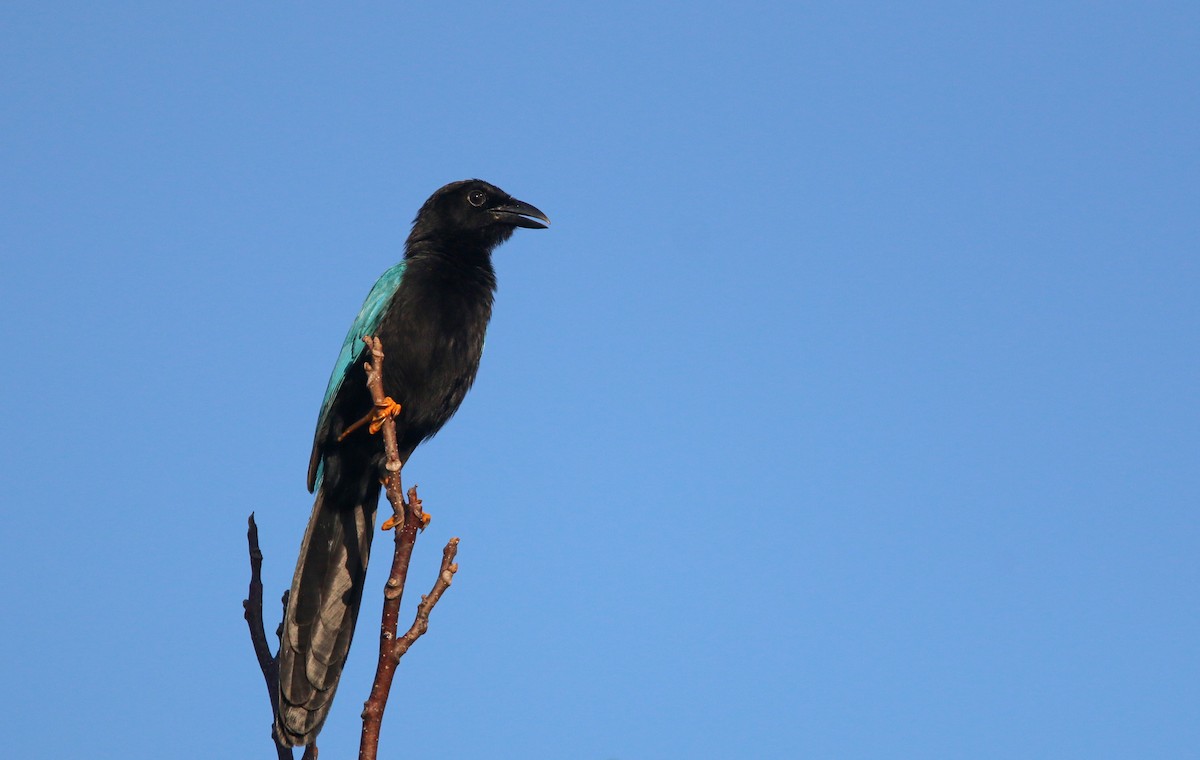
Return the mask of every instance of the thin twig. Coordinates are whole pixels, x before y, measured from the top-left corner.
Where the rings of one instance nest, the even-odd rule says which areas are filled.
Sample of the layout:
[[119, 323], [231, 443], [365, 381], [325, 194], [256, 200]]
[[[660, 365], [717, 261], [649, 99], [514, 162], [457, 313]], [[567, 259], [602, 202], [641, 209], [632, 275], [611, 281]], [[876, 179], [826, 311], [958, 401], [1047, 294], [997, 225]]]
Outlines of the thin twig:
[[[278, 662], [277, 655], [272, 655], [265, 631], [262, 612], [263, 590], [261, 575], [263, 556], [259, 545], [257, 528], [253, 512], [248, 518], [248, 531], [247, 536], [251, 568], [251, 577], [247, 599], [243, 600], [244, 617], [247, 622], [256, 657], [267, 687], [273, 716], [277, 713], [278, 685]], [[272, 738], [276, 747], [278, 760], [293, 760], [291, 749], [276, 740], [272, 722]]]
[[[393, 516], [383, 524], [384, 529], [394, 529], [395, 545], [392, 567], [385, 587], [380, 639], [380, 649], [375, 679], [362, 713], [363, 727], [360, 741], [359, 760], [376, 760], [381, 722], [399, 659], [427, 629], [429, 614], [451, 582], [457, 567], [453, 560], [457, 551], [458, 538], [451, 539], [444, 550], [442, 566], [432, 592], [422, 598], [413, 627], [397, 640], [399, 610], [416, 536], [428, 522], [415, 486], [410, 489], [405, 501], [401, 481], [402, 463], [399, 458], [394, 419], [388, 415], [381, 423], [386, 457], [386, 472], [383, 483], [388, 500], [393, 509]], [[383, 388], [381, 369], [384, 357], [381, 344], [377, 338], [367, 336], [364, 340], [370, 349], [372, 360], [365, 365], [368, 385], [377, 408], [386, 408], [388, 400]]]
[[422, 600], [418, 607], [416, 616], [412, 625], [405, 635], [395, 642], [392, 654], [397, 662], [419, 638], [428, 630], [429, 616], [434, 607], [451, 584], [458, 567], [454, 561], [460, 539], [453, 537], [443, 549], [443, 557], [438, 577], [430, 593], [422, 596]]

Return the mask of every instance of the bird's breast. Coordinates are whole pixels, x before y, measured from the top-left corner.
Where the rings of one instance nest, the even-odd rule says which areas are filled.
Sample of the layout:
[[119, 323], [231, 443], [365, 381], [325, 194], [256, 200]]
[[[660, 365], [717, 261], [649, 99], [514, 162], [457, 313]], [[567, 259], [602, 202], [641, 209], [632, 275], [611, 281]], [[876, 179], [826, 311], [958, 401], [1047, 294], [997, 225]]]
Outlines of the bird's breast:
[[435, 433], [457, 410], [476, 376], [492, 304], [492, 289], [486, 285], [444, 276], [438, 277], [410, 269], [393, 305], [381, 324], [379, 336], [384, 345], [385, 357], [383, 371], [385, 388], [404, 408], [400, 420], [410, 435], [423, 439]]

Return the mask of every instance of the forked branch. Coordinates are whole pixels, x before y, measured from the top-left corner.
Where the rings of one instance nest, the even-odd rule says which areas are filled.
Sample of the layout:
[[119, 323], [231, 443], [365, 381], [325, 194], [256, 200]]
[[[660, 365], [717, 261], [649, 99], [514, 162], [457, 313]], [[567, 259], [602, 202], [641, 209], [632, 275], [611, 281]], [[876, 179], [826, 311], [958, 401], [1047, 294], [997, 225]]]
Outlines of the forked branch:
[[[453, 537], [445, 547], [438, 577], [430, 594], [423, 596], [413, 624], [402, 637], [397, 638], [399, 611], [416, 536], [430, 520], [424, 512], [415, 486], [409, 489], [407, 501], [402, 490], [401, 473], [403, 464], [400, 460], [394, 420], [391, 415], [383, 414], [381, 422], [386, 460], [383, 486], [394, 513], [382, 526], [395, 532], [395, 547], [392, 565], [385, 588], [380, 637], [380, 648], [375, 679], [362, 713], [363, 725], [360, 742], [359, 760], [376, 760], [382, 719], [399, 660], [427, 629], [430, 613], [450, 584], [458, 568], [454, 561], [459, 540]], [[365, 364], [368, 385], [376, 408], [382, 412], [395, 406], [384, 392], [382, 379], [383, 349], [377, 338], [367, 336], [364, 340], [371, 353], [371, 361]]]
[[[251, 568], [251, 577], [247, 598], [243, 601], [244, 617], [247, 623], [256, 657], [267, 687], [272, 710], [272, 738], [276, 748], [278, 760], [293, 760], [291, 749], [277, 740], [273, 728], [274, 716], [277, 712], [278, 688], [278, 655], [272, 655], [265, 631], [263, 619], [263, 588], [261, 577], [263, 558], [259, 545], [257, 528], [253, 512], [248, 518], [248, 531], [247, 536]], [[287, 603], [287, 592], [282, 599], [285, 610]]]

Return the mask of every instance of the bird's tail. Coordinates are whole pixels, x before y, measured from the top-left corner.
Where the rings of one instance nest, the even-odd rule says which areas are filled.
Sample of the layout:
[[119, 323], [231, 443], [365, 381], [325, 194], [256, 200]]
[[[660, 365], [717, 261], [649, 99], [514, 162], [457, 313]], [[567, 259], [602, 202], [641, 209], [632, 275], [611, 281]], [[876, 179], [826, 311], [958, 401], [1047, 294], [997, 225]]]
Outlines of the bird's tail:
[[288, 746], [310, 745], [326, 719], [348, 653], [360, 605], [373, 532], [374, 518], [379, 495], [378, 483], [371, 476], [349, 488], [335, 487], [329, 491], [321, 484], [301, 547], [284, 618], [279, 655], [279, 693], [276, 733]]

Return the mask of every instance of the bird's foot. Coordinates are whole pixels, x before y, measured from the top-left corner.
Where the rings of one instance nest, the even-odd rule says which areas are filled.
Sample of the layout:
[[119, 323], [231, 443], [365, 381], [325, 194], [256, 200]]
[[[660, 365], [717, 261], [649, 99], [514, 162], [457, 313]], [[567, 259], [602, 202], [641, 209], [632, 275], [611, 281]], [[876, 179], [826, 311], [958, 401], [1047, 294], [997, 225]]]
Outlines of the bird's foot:
[[346, 439], [351, 433], [369, 423], [369, 432], [373, 434], [377, 433], [388, 418], [394, 418], [400, 413], [402, 406], [390, 397], [385, 397], [384, 401], [377, 405], [363, 417], [346, 428], [337, 438], [339, 443]]
[[373, 434], [377, 433], [387, 419], [397, 417], [402, 410], [402, 405], [398, 403], [388, 395], [384, 400], [376, 405], [369, 428], [369, 432]]
[[[399, 514], [394, 514], [381, 525], [381, 531], [389, 531], [399, 526], [403, 525], [404, 519], [403, 515]], [[417, 515], [419, 522], [418, 528], [423, 531], [431, 521], [431, 515], [423, 511]]]

